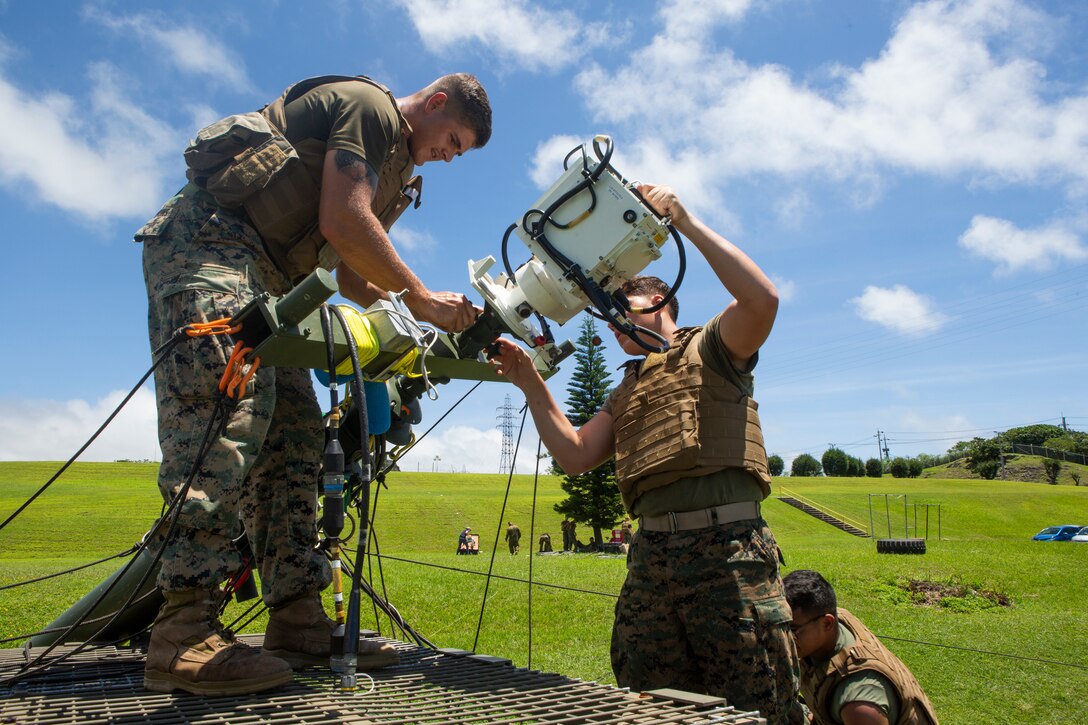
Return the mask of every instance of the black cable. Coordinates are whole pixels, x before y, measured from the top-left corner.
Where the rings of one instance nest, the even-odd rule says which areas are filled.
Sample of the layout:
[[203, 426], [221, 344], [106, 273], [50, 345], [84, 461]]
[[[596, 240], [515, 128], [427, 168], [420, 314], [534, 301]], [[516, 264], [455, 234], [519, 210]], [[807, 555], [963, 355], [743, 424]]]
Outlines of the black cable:
[[[234, 619], [230, 624], [226, 626], [226, 629], [232, 632], [239, 631], [243, 629], [254, 621], [268, 609], [261, 598], [257, 598], [259, 599], [251, 605], [243, 612]], [[247, 620], [239, 624], [242, 619], [250, 615], [250, 612], [254, 614]], [[225, 598], [223, 603], [225, 607], [228, 598]]]
[[[542, 439], [538, 438], [538, 445], [535, 464], [530, 527], [530, 550], [528, 596], [527, 619], [528, 643], [527, 668], [532, 669], [532, 617], [533, 609], [532, 604], [533, 582], [533, 562], [535, 558], [532, 549], [536, 542], [535, 533], [535, 518], [542, 444]], [[513, 464], [510, 469], [513, 470]]]
[[[394, 561], [475, 576], [490, 576], [491, 578], [539, 587], [609, 598], [618, 600], [618, 594], [578, 588], [502, 575], [480, 572], [383, 554], [382, 558]], [[878, 638], [926, 646], [931, 646], [957, 650], [996, 657], [1029, 661], [1059, 666], [1088, 670], [1088, 665], [991, 651], [954, 645], [950, 645], [878, 634]]]
[[111, 560], [136, 553], [140, 550], [140, 544], [137, 543], [125, 551], [82, 565], [62, 571], [7, 585], [0, 586], [0, 591], [11, 589], [43, 581], [79, 571]]
[[[31, 633], [18, 635], [0, 639], [0, 644], [4, 644], [17, 641], [23, 641], [37, 636], [61, 632], [66, 629], [66, 626], [48, 627]], [[84, 620], [82, 624], [95, 624], [104, 621], [115, 614], [117, 612], [108, 612], [93, 618]], [[131, 603], [138, 604], [142, 602], [146, 599], [155, 595], [156, 590], [149, 590]], [[94, 648], [98, 648], [105, 645], [95, 643]], [[123, 641], [130, 638], [127, 637], [117, 641]]]
[[518, 227], [515, 222], [508, 227], [502, 238], [501, 245], [501, 257], [503, 262], [507, 277], [512, 282], [516, 282], [515, 275], [508, 258], [508, 244], [511, 233]]
[[1088, 670], [1088, 665], [1064, 662], [1060, 661], [984, 650], [954, 645], [949, 645], [882, 635], [876, 635], [881, 639], [887, 639], [921, 645], [931, 646], [1005, 658], [1029, 661], [1062, 666], [1079, 669]]
[[[173, 513], [169, 528], [152, 562], [123, 605], [117, 609], [106, 625], [100, 628], [96, 635], [108, 629], [132, 603], [161, 558], [176, 530], [187, 493], [211, 446], [211, 433], [217, 426], [219, 422], [218, 418], [224, 409], [224, 396], [220, 394], [208, 423], [200, 448], [192, 469], [185, 483], [174, 498], [169, 510]], [[134, 556], [123, 568], [120, 573], [101, 594], [96, 602], [88, 607], [84, 613], [65, 629], [55, 642], [48, 646], [32, 660], [22, 666], [19, 673], [0, 682], [4, 684], [15, 681], [63, 661], [91, 647], [92, 636], [69, 651], [43, 664], [43, 659], [64, 641], [71, 632], [84, 624], [90, 612], [94, 610], [122, 579], [138, 558]], [[146, 548], [151, 537], [146, 537], [140, 549]], [[160, 528], [162, 520], [155, 526]]]
[[391, 461], [387, 467], [381, 473], [388, 473], [400, 458], [401, 458], [424, 438], [443, 420], [450, 414], [473, 392], [481, 385], [483, 381], [478, 381], [475, 385], [466, 392], [457, 402], [420, 436], [414, 440], [400, 454], [396, 460]]
[[57, 472], [24, 503], [4, 521], [0, 525], [0, 531], [4, 528], [23, 511], [39, 496], [55, 482], [78, 458], [97, 438], [114, 419], [121, 410], [144, 384], [165, 357], [165, 353], [179, 342], [186, 337], [185, 332], [190, 327], [186, 326], [177, 330], [168, 341], [153, 352], [153, 356], [159, 355], [148, 370], [95, 432], [62, 466]]
[[[360, 481], [358, 547], [364, 555], [370, 534], [369, 507], [369, 486], [372, 474], [369, 439], [368, 417], [362, 368], [355, 339], [343, 313], [337, 306], [331, 309], [343, 329], [352, 363], [354, 377], [352, 391], [356, 399], [356, 408], [358, 412], [361, 470]], [[362, 567], [358, 565], [352, 569], [351, 586], [344, 632], [344, 660], [353, 664], [358, 648], [359, 621], [361, 616]], [[348, 670], [354, 675], [354, 663]]]
[[[430, 563], [389, 555], [382, 555], [383, 559], [413, 564], [476, 576], [489, 576], [487, 572], [480, 572], [444, 565]], [[583, 589], [562, 585], [533, 581], [533, 586], [540, 588], [546, 588], [618, 599], [618, 594]], [[520, 578], [497, 574], [491, 574], [491, 578], [507, 581], [528, 584], [528, 580]]]
[[[380, 555], [380, 545], [374, 524], [377, 508], [379, 494], [384, 484], [384, 476], [382, 476], [378, 486], [374, 487], [374, 496], [371, 508], [370, 539], [367, 546], [367, 551], [374, 551]], [[382, 591], [382, 597], [388, 601], [389, 597], [385, 582], [384, 571], [382, 567], [380, 558], [378, 558], [378, 578]], [[368, 556], [367, 560], [369, 580], [374, 581], [373, 563], [374, 559]], [[377, 609], [377, 603], [374, 601], [374, 609], [375, 621], [380, 636], [381, 633], [380, 619]], [[379, 453], [376, 449], [376, 465], [380, 467], [385, 452]], [[394, 628], [394, 622], [390, 617], [390, 627], [391, 635]], [[384, 438], [378, 437], [384, 442]]]
[[[400, 630], [419, 644], [432, 649], [437, 649], [436, 645], [419, 633], [404, 619], [395, 606], [378, 595], [367, 581], [361, 580], [361, 587], [382, 611], [387, 614]], [[355, 572], [356, 561], [346, 556], [346, 563], [351, 573]], [[368, 558], [374, 555], [366, 554]]]
[[505, 493], [500, 513], [497, 533], [489, 564], [483, 597], [481, 603], [480, 613], [475, 637], [472, 649], [476, 650], [482, 625], [489, 587], [498, 546], [499, 536], [501, 532], [515, 468], [518, 449], [527, 414], [527, 405], [523, 410], [523, 415], [511, 464]]
[[663, 300], [657, 304], [644, 308], [632, 308], [631, 311], [640, 314], [653, 313], [663, 308], [671, 302], [679, 288], [684, 278], [686, 271], [686, 252], [680, 236], [676, 229], [670, 224], [668, 228], [673, 237], [676, 244], [678, 255], [678, 273]]

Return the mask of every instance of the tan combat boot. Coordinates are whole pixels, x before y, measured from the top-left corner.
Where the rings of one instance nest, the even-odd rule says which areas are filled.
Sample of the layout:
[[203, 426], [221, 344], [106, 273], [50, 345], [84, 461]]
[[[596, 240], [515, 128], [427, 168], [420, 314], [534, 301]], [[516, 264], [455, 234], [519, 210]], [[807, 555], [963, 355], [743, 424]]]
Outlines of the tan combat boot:
[[164, 592], [166, 600], [153, 625], [145, 668], [144, 688], [157, 692], [170, 692], [177, 689], [204, 696], [252, 694], [290, 683], [294, 674], [286, 662], [236, 640], [217, 622], [216, 592], [194, 589], [175, 592]]
[[[319, 593], [301, 597], [279, 606], [271, 608], [263, 646], [265, 652], [288, 662], [292, 667], [299, 668], [310, 666], [328, 667], [330, 663], [332, 633], [336, 625], [325, 613]], [[399, 662], [399, 657], [391, 644], [378, 642], [360, 637], [357, 649], [357, 668], [361, 670], [381, 669]]]

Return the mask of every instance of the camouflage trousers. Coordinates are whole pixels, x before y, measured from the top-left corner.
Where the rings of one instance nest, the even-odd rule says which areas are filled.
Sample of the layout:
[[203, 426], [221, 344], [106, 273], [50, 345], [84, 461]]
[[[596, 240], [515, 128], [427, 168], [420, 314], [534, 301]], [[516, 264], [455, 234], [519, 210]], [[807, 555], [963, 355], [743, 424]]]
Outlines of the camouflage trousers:
[[[272, 606], [326, 588], [332, 577], [325, 555], [314, 550], [317, 540], [317, 481], [323, 437], [321, 414], [307, 369], [260, 367], [240, 400], [228, 405], [225, 423], [212, 432], [210, 446], [192, 482], [175, 533], [167, 543], [157, 584], [164, 589], [215, 588], [242, 565], [237, 541], [244, 531], [254, 554], [266, 604]], [[263, 291], [282, 295], [290, 286], [265, 255], [259, 235], [243, 221], [220, 211], [206, 195], [188, 186], [136, 234], [144, 246], [143, 264], [149, 304], [148, 325], [153, 351], [186, 323], [229, 317]], [[160, 444], [164, 455], [157, 482], [164, 498], [170, 502], [190, 475], [216, 405], [216, 391], [234, 343], [227, 336], [190, 338], [173, 347], [155, 372]]]
[[778, 547], [766, 523], [761, 519], [675, 533], [638, 530], [628, 550], [628, 575], [616, 605], [611, 647], [612, 666], [619, 685], [639, 691], [671, 688], [723, 697], [740, 710], [758, 710], [772, 724], [787, 722], [798, 689], [798, 664], [794, 642], [789, 628], [792, 615], [785, 597], [778, 566]]

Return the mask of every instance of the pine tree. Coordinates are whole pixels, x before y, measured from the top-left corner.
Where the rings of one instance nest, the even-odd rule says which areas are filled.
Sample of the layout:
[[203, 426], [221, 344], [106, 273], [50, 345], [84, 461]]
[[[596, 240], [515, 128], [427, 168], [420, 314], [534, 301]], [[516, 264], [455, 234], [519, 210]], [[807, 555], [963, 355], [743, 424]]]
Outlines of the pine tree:
[[[610, 529], [623, 518], [624, 510], [616, 483], [614, 461], [610, 460], [597, 468], [578, 475], [566, 475], [560, 485], [568, 497], [554, 506], [555, 511], [581, 523], [592, 526], [597, 544], [603, 543], [602, 529]], [[582, 426], [597, 413], [607, 398], [611, 382], [593, 317], [586, 315], [583, 320], [575, 354], [576, 365], [567, 389], [567, 417], [576, 428]]]

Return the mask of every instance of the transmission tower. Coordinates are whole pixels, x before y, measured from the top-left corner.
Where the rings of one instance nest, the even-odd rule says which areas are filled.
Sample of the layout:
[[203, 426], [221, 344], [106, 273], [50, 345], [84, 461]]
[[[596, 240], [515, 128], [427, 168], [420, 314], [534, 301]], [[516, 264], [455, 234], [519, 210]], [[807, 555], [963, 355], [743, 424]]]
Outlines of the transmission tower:
[[501, 423], [497, 426], [502, 431], [502, 446], [499, 473], [513, 473], [514, 435], [514, 415], [510, 395], [506, 394], [503, 407], [496, 409], [502, 411], [498, 417]]

